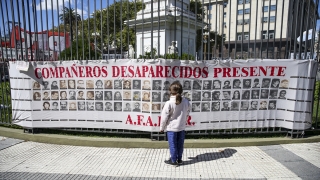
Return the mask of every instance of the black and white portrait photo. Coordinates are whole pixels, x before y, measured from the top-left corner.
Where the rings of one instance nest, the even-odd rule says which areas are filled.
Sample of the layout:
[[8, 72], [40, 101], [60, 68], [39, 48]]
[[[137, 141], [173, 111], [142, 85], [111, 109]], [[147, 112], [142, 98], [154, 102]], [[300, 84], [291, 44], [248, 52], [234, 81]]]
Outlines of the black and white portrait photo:
[[103, 89], [103, 81], [101, 80], [97, 80], [95, 83], [95, 88], [98, 89]]
[[229, 80], [225, 80], [227, 81], [224, 81], [223, 88], [224, 89], [231, 89], [231, 82]]
[[259, 110], [267, 110], [267, 101], [261, 101], [260, 104]]
[[76, 102], [69, 102], [69, 109], [70, 111], [74, 111], [77, 110]]
[[201, 99], [201, 92], [193, 92], [192, 95], [192, 101], [200, 101]]
[[278, 97], [278, 90], [270, 90], [269, 100], [270, 99], [277, 99]]
[[202, 101], [211, 101], [211, 95], [210, 91], [206, 91], [202, 93]]
[[275, 110], [276, 108], [276, 101], [275, 100], [271, 100], [269, 101], [268, 110]]
[[142, 103], [142, 112], [150, 112], [150, 107], [149, 103]]
[[77, 89], [85, 89], [85, 85], [84, 80], [77, 80]]
[[183, 85], [183, 89], [186, 90], [191, 90], [191, 81], [189, 80], [184, 80]]
[[103, 100], [103, 91], [95, 91], [95, 100]]
[[192, 103], [192, 112], [200, 112], [200, 103]]
[[[51, 91], [51, 99], [54, 100], [58, 100], [59, 98], [59, 92], [57, 91]], [[40, 94], [39, 93], [39, 95], [40, 95]], [[40, 98], [41, 98], [41, 97], [40, 96]]]
[[223, 100], [230, 100], [231, 98], [231, 91], [223, 91], [222, 93], [223, 97]]
[[124, 103], [123, 111], [131, 111], [131, 105], [128, 101], [127, 103]]
[[243, 90], [242, 93], [242, 99], [246, 100], [250, 99], [250, 90]]
[[270, 86], [270, 78], [263, 78], [261, 88], [269, 88]]
[[134, 91], [133, 94], [133, 99], [131, 100], [136, 101], [140, 101], [141, 99], [141, 92], [139, 91]]
[[120, 80], [114, 80], [114, 89], [122, 89], [122, 85]]
[[43, 84], [42, 89], [45, 90], [49, 90], [50, 89], [49, 82], [47, 81], [42, 81], [42, 86]]
[[67, 92], [65, 91], [60, 91], [60, 100], [67, 100]]
[[271, 86], [269, 87], [274, 88], [279, 88], [280, 83], [280, 79], [276, 78], [274, 79], [272, 79], [271, 84]]
[[210, 80], [204, 80], [203, 83], [203, 90], [211, 90], [212, 88], [212, 81]]
[[133, 80], [132, 89], [139, 89], [140, 91], [141, 87], [141, 80]]
[[170, 82], [168, 81], [164, 81], [163, 86], [164, 84], [163, 89], [164, 90], [169, 90], [170, 84]]
[[202, 80], [194, 80], [193, 82], [193, 86], [192, 86], [194, 90], [200, 90], [201, 88]]
[[251, 101], [249, 110], [257, 110], [258, 108], [258, 101]]
[[240, 100], [241, 97], [240, 92], [239, 90], [234, 90], [233, 92], [232, 99], [235, 100]]
[[94, 81], [92, 80], [86, 80], [86, 89], [94, 89]]
[[226, 101], [222, 103], [222, 106], [221, 111], [230, 111], [229, 103]]
[[113, 85], [112, 80], [105, 80], [104, 83], [105, 81], [104, 88], [107, 89], [113, 89]]
[[237, 89], [241, 88], [241, 83], [240, 79], [236, 79], [234, 80], [233, 81], [233, 88]]
[[231, 111], [239, 111], [239, 102], [237, 101], [232, 101], [231, 104]]
[[135, 102], [134, 105], [133, 111], [136, 112], [141, 112], [140, 103], [139, 102]]
[[122, 111], [122, 102], [114, 102], [114, 111]]
[[86, 100], [94, 100], [94, 91], [87, 91], [87, 95]]
[[189, 91], [185, 91], [181, 94], [189, 101], [191, 101], [192, 97], [191, 99], [192, 96], [192, 93]]
[[58, 102], [52, 102], [52, 110], [54, 111], [58, 111], [59, 109]]
[[212, 102], [212, 109], [210, 110], [215, 111], [220, 111], [220, 102]]
[[153, 85], [152, 89], [155, 90], [161, 90], [161, 82], [162, 84], [161, 80], [153, 80]]
[[86, 105], [85, 107], [85, 101], [79, 101], [77, 102], [78, 106], [78, 110], [81, 111], [85, 111], [86, 109], [85, 110]]
[[249, 101], [241, 101], [241, 104], [240, 111], [244, 111], [248, 110], [249, 106]]
[[210, 103], [208, 102], [202, 102], [201, 106], [201, 110], [202, 112], [206, 112], [210, 111]]
[[48, 91], [44, 91], [43, 94], [43, 98], [41, 99], [46, 100], [50, 100], [50, 96]]
[[152, 112], [160, 112], [161, 106], [161, 104], [157, 104], [153, 103], [152, 106]]
[[255, 78], [253, 82], [252, 88], [260, 88], [260, 80], [257, 78]]
[[120, 92], [121, 91], [116, 91], [114, 94], [114, 100], [122, 100], [122, 96]]
[[68, 106], [68, 102], [66, 101], [60, 101], [60, 110], [61, 110], [65, 111], [69, 109], [67, 108]]
[[282, 90], [279, 92], [279, 96], [278, 99], [286, 99], [286, 90]]
[[268, 99], [269, 91], [268, 89], [261, 89], [260, 99]]
[[215, 91], [213, 92], [212, 93], [212, 100], [220, 100], [220, 96], [221, 92], [219, 91]]
[[94, 103], [95, 102], [89, 102], [91, 101], [87, 102], [86, 101], [87, 107], [87, 111], [94, 111], [95, 106]]
[[112, 103], [110, 102], [106, 102], [105, 105], [105, 111], [113, 111]]
[[66, 80], [60, 80], [60, 89], [67, 89], [67, 85]]
[[50, 110], [50, 103], [48, 102], [43, 102], [43, 110]]
[[125, 101], [131, 100], [131, 91], [123, 91], [123, 100], [127, 100]]
[[213, 89], [221, 89], [221, 81], [219, 80], [213, 80]]
[[150, 101], [150, 92], [148, 91], [143, 91], [142, 96], [142, 101]]
[[113, 100], [113, 95], [112, 91], [104, 91], [104, 99], [107, 100]]
[[51, 89], [59, 89], [57, 81], [52, 81], [51, 85]]
[[161, 92], [152, 92], [152, 101], [155, 102], [160, 102], [161, 100]]
[[259, 99], [259, 95], [260, 93], [259, 92], [261, 91], [257, 90], [252, 90], [251, 95], [251, 99]]
[[149, 80], [144, 80], [143, 82], [142, 89], [145, 90], [151, 90], [151, 84]]
[[131, 89], [131, 80], [124, 80], [123, 83], [123, 89]]
[[161, 101], [165, 102], [169, 100], [170, 98], [170, 94], [167, 92], [166, 91], [163, 95], [163, 100]]
[[250, 88], [251, 88], [251, 79], [244, 79], [243, 82], [243, 88], [247, 89]]
[[75, 89], [76, 87], [75, 80], [70, 80], [69, 78], [68, 83], [68, 89]]
[[69, 100], [76, 100], [76, 91], [72, 91], [74, 90], [70, 91], [69, 92]]

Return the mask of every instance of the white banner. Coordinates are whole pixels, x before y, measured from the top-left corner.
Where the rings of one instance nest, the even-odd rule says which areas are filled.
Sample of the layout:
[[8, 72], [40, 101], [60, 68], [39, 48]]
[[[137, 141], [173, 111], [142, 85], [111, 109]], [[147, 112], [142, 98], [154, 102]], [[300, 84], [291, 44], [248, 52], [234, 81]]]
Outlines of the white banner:
[[192, 106], [191, 115], [187, 122], [187, 130], [225, 129], [244, 128], [260, 128], [279, 127], [291, 129], [307, 129], [311, 127], [313, 90], [317, 63], [312, 60], [230, 60], [197, 62], [196, 61], [158, 60], [110, 60], [93, 61], [32, 62], [27, 72], [17, 70], [15, 62], [10, 62], [10, 72], [12, 93], [13, 123], [24, 127], [81, 128], [124, 129], [147, 131], [159, 131], [159, 126], [161, 109], [169, 97], [168, 88], [173, 81], [179, 80], [184, 88], [184, 96], [189, 99]]

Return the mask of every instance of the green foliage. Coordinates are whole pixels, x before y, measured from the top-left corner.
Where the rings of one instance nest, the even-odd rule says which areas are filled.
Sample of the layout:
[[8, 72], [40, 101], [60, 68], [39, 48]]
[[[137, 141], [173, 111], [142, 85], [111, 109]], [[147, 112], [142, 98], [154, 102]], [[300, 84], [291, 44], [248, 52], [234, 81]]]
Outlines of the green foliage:
[[[95, 54], [94, 45], [90, 44], [88, 40], [87, 39], [81, 40], [83, 39], [78, 39], [78, 44], [76, 41], [72, 42], [72, 46], [71, 46], [60, 53], [59, 58], [59, 60], [91, 60], [95, 60]], [[98, 50], [97, 52], [97, 58], [101, 58], [101, 54]], [[78, 50], [78, 59], [77, 58], [77, 48]], [[84, 56], [83, 58], [83, 54], [84, 52]]]
[[0, 104], [4, 105], [5, 106], [10, 108], [8, 108], [0, 109], [0, 122], [3, 123], [7, 123], [7, 124], [11, 123], [11, 119], [12, 112], [11, 107], [11, 96], [10, 83], [8, 82], [3, 82], [1, 83], [0, 84]]
[[[209, 49], [208, 42], [210, 42], [210, 52], [212, 52], [212, 49], [215, 45], [216, 43], [216, 48], [217, 50], [219, 46], [220, 48], [223, 40], [224, 42], [224, 40], [221, 35], [217, 34], [218, 33], [211, 31], [213, 32], [210, 32], [206, 39], [207, 40], [206, 47], [206, 52], [209, 52]], [[204, 35], [201, 33], [205, 33], [205, 31], [202, 32], [202, 29], [198, 29], [196, 33], [197, 34], [196, 41], [196, 49], [197, 51], [201, 50], [201, 45], [203, 42]]]
[[[100, 36], [97, 36], [97, 42], [101, 42], [101, 37], [104, 44], [108, 45], [115, 41], [117, 47], [122, 47], [123, 50], [128, 50], [128, 45], [131, 44], [134, 48], [135, 46], [136, 37], [134, 29], [129, 29], [127, 25], [124, 24], [125, 21], [135, 19], [136, 13], [146, 7], [141, 1], [132, 2], [128, 0], [123, 0], [114, 3], [107, 8], [101, 11], [97, 11], [93, 13], [93, 18], [90, 18], [90, 29], [85, 26], [85, 33], [91, 35], [94, 25], [93, 20], [96, 20], [96, 32], [100, 33]], [[101, 17], [103, 21], [100, 21]], [[100, 31], [102, 26], [102, 32]]]
[[75, 9], [66, 7], [64, 7], [63, 11], [59, 16], [60, 21], [66, 25], [66, 27], [69, 31], [70, 32], [71, 42], [73, 42], [74, 36], [74, 31], [77, 24], [76, 22], [82, 21], [81, 20], [81, 16], [75, 12]]
[[186, 53], [182, 53], [181, 58], [181, 60], [195, 60], [195, 57], [192, 55]]
[[202, 6], [202, 4], [200, 0], [191, 0], [190, 3], [190, 8], [189, 10], [195, 14], [196, 14], [198, 20], [202, 20], [206, 13], [205, 12]]

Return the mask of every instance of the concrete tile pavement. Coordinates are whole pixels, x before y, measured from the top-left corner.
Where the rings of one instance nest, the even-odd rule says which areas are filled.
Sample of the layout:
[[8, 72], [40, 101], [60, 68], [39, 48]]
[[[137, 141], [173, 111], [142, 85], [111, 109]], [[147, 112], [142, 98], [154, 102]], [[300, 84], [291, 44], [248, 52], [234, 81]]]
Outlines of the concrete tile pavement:
[[320, 142], [312, 143], [286, 144], [263, 146], [232, 147], [216, 148], [186, 148], [184, 152], [183, 165], [176, 167], [166, 165], [163, 161], [169, 157], [168, 149], [136, 148], [122, 148], [90, 147], [63, 145], [41, 143], [29, 141], [22, 142], [18, 140], [0, 137], [0, 146], [9, 142], [7, 141], [16, 142], [7, 147], [0, 150], [0, 179], [112, 179], [222, 179], [320, 179]]

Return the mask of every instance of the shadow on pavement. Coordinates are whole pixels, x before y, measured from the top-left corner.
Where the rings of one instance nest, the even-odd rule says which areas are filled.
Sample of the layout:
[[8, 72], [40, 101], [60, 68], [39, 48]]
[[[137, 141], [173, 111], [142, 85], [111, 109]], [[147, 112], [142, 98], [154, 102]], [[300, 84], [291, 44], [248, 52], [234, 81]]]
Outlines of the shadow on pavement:
[[185, 161], [184, 160], [182, 165], [180, 165], [180, 166], [193, 164], [204, 161], [209, 161], [216, 160], [222, 158], [228, 158], [230, 157], [238, 151], [234, 149], [226, 148], [228, 149], [220, 150], [219, 151], [219, 152], [206, 153], [198, 155], [194, 157], [188, 157], [189, 160]]

